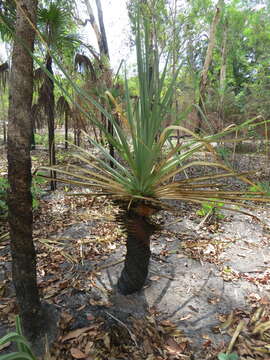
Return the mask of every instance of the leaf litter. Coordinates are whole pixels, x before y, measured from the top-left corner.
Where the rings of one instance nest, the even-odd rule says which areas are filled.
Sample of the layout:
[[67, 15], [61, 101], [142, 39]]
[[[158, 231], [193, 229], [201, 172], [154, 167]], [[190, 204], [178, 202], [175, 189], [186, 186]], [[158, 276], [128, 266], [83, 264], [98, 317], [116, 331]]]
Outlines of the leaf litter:
[[[193, 359], [192, 340], [171, 320], [162, 320], [162, 315], [152, 308], [147, 315], [141, 318], [132, 317], [122, 320], [112, 310], [113, 306], [108, 300], [111, 291], [103, 290], [97, 285], [96, 277], [103, 268], [114, 266], [114, 262], [100, 266], [125, 240], [120, 228], [113, 221], [116, 211], [105, 198], [95, 199], [88, 197], [71, 197], [62, 189], [42, 200], [41, 205], [35, 214], [34, 229], [34, 236], [38, 260], [38, 283], [42, 296], [49, 302], [54, 304], [61, 312], [61, 319], [59, 325], [59, 336], [50, 354], [51, 360], [70, 359], [105, 360], [139, 359], [154, 360]], [[232, 337], [228, 345], [217, 348], [213, 347], [207, 335], [204, 335], [205, 359], [216, 359], [219, 352], [237, 351], [241, 360], [270, 359], [270, 336], [269, 299], [256, 294], [250, 294], [251, 309], [236, 309], [227, 316], [219, 316], [222, 325], [215, 330]], [[179, 253], [200, 261], [216, 264], [221, 270], [220, 275], [227, 281], [237, 281], [241, 278], [259, 285], [269, 284], [269, 270], [253, 275], [224, 267], [220, 254], [237, 239], [222, 236], [222, 242], [215, 239], [208, 234], [224, 233], [220, 223], [211, 217], [191, 237], [190, 232], [180, 234], [184, 239], [179, 247]], [[5, 279], [0, 281], [0, 322], [6, 329], [14, 324], [14, 318], [18, 310], [15, 303], [14, 292], [11, 286], [10, 255], [7, 250], [8, 240], [0, 241], [0, 264], [6, 264]], [[86, 291], [89, 291], [88, 304], [79, 301], [72, 307], [67, 306], [65, 299], [83, 293], [84, 300]], [[185, 216], [193, 220], [196, 209], [188, 207]], [[77, 231], [77, 224], [85, 224], [85, 232], [81, 234]], [[168, 231], [167, 238], [177, 240], [178, 234]], [[160, 255], [164, 259], [170, 255], [170, 250], [164, 250]], [[151, 281], [157, 281], [163, 276], [154, 274]], [[192, 314], [182, 315], [182, 320], [188, 320]], [[70, 235], [64, 236], [67, 230], [73, 230]], [[81, 314], [85, 316], [80, 325]], [[101, 292], [103, 296], [92, 296]], [[96, 293], [91, 289], [97, 289]]]

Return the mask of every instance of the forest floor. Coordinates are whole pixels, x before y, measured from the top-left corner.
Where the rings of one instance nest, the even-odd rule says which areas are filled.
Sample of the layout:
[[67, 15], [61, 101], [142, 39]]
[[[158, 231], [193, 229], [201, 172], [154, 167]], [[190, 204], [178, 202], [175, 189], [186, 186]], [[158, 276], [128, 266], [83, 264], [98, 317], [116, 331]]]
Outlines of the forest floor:
[[[123, 266], [125, 250], [125, 238], [120, 227], [113, 219], [117, 211], [106, 198], [93, 199], [88, 197], [69, 196], [67, 187], [63, 186], [55, 192], [42, 195], [39, 208], [35, 211], [34, 236], [37, 253], [38, 286], [43, 299], [56, 307], [60, 314], [59, 333], [48, 358], [52, 360], [86, 359], [91, 360], [106, 360], [217, 359], [218, 353], [235, 351], [243, 359], [270, 359], [270, 206], [262, 206], [252, 212], [256, 217], [221, 210], [203, 218], [198, 215], [199, 207], [178, 202], [174, 204], [176, 209], [173, 214], [166, 211], [160, 212], [155, 219], [163, 228], [152, 238], [152, 253], [149, 278], [143, 291], [131, 296], [121, 296], [116, 289], [116, 282]], [[0, 337], [12, 328], [17, 311], [14, 291], [11, 281], [11, 262], [8, 239], [3, 238], [0, 242]], [[254, 157], [239, 155], [237, 166], [243, 171], [251, 165], [258, 170], [258, 181], [265, 178], [264, 156]], [[33, 162], [39, 163], [47, 156], [40, 151], [33, 154]], [[0, 350], [9, 352], [10, 345]], [[7, 229], [3, 223], [3, 233]]]

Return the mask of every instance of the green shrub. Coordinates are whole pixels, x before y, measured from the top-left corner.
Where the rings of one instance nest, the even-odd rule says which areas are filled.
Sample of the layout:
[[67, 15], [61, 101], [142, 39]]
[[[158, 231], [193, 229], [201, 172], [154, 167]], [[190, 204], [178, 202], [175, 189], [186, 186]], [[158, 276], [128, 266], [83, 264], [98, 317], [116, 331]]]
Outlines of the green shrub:
[[196, 214], [202, 217], [204, 217], [207, 215], [213, 215], [220, 219], [224, 218], [224, 216], [225, 215], [221, 214], [220, 210], [224, 205], [224, 203], [222, 202], [203, 202], [200, 209], [196, 212]]
[[[7, 215], [8, 208], [7, 201], [7, 193], [9, 186], [8, 179], [3, 177], [0, 177], [0, 217], [6, 217]], [[36, 210], [39, 206], [39, 202], [38, 200], [43, 193], [44, 195], [44, 190], [42, 189], [40, 185], [47, 181], [42, 178], [37, 176], [33, 178], [31, 190], [33, 199], [32, 202], [33, 210]]]

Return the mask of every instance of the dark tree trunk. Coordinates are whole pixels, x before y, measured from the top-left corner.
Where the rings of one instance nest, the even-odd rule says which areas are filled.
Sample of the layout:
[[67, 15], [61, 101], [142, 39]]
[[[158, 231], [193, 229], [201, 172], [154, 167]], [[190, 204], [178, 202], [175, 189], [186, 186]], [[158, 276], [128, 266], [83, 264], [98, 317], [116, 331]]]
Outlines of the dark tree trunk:
[[126, 247], [127, 251], [125, 261], [124, 268], [118, 281], [118, 288], [121, 294], [126, 295], [131, 294], [142, 289], [147, 278], [148, 272], [149, 262], [151, 254], [150, 247], [150, 237], [155, 231], [155, 226], [148, 221], [147, 217], [138, 214], [130, 210], [131, 211], [124, 211], [119, 217], [119, 221], [123, 227], [127, 234]]
[[68, 114], [66, 110], [65, 112], [65, 148], [67, 151], [68, 147]]
[[[45, 106], [48, 123], [48, 130], [49, 164], [50, 166], [54, 166], [56, 164], [55, 145], [54, 127], [55, 123], [55, 108], [54, 87], [54, 83], [51, 78], [47, 77], [46, 79], [47, 91], [47, 98], [48, 100]], [[52, 61], [52, 57], [49, 55], [47, 55], [46, 64], [46, 68], [53, 76]], [[53, 180], [51, 180], [51, 189], [52, 191], [56, 190], [56, 172], [52, 170], [50, 175]]]
[[[16, 32], [12, 56], [12, 63], [10, 87], [9, 117], [8, 134], [8, 178], [10, 186], [8, 197], [9, 214], [8, 216], [10, 231], [12, 262], [12, 276], [24, 332], [26, 336], [30, 339], [37, 337], [43, 324], [41, 320], [41, 305], [39, 297], [36, 279], [36, 256], [32, 238], [32, 206], [31, 183], [31, 168], [30, 145], [32, 127], [31, 120], [31, 111], [33, 88], [33, 62], [31, 56], [26, 48], [33, 50], [35, 34], [25, 15], [19, 9], [23, 8], [27, 15], [35, 25], [36, 19], [37, 0], [19, 0], [17, 9]], [[25, 47], [21, 44], [24, 43]]]

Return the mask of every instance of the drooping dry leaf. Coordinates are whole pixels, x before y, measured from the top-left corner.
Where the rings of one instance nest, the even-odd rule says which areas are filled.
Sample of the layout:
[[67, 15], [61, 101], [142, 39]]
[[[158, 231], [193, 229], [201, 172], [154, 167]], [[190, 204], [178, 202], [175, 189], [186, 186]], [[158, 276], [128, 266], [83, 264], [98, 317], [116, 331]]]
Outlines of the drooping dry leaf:
[[2, 345], [0, 345], [0, 351], [10, 346], [11, 344], [11, 342], [8, 342]]

